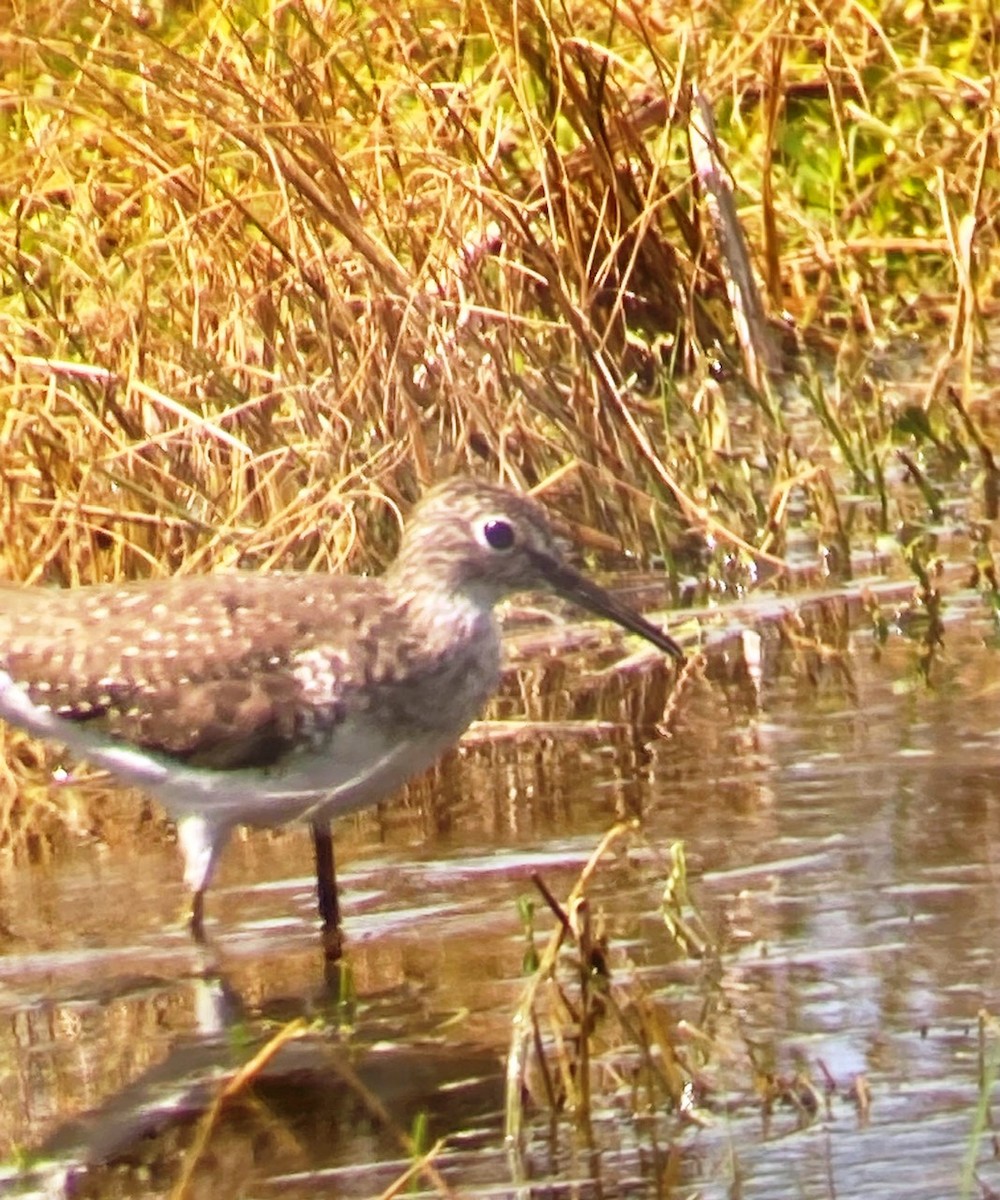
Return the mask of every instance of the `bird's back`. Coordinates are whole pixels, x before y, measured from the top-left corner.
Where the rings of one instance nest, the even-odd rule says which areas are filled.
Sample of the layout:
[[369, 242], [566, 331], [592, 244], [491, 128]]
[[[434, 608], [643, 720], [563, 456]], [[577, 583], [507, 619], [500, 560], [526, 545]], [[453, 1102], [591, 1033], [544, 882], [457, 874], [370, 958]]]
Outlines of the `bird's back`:
[[22, 694], [10, 698], [0, 685], [0, 716], [44, 736], [58, 736], [50, 727], [34, 728], [24, 718], [23, 695], [49, 719], [199, 767], [221, 770], [276, 767], [293, 754], [323, 750], [348, 718], [361, 719], [371, 712], [401, 735], [409, 728], [456, 734], [471, 720], [496, 681], [496, 650], [485, 624], [465, 630], [450, 621], [443, 640], [376, 578], [294, 574], [264, 576], [234, 573], [75, 589], [0, 587], [0, 667]]

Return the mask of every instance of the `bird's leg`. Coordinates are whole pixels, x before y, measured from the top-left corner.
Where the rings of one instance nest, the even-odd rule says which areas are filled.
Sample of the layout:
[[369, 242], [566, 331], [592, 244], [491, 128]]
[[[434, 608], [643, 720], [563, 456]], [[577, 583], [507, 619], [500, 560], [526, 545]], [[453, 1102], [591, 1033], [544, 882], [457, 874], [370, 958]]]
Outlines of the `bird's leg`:
[[206, 943], [204, 928], [204, 908], [205, 892], [204, 889], [194, 892], [192, 899], [189, 926], [192, 937], [196, 943], [202, 945]]
[[337, 928], [340, 924], [339, 902], [336, 882], [333, 840], [329, 821], [318, 818], [312, 822], [312, 831], [316, 865], [318, 910], [325, 928]]
[[339, 959], [342, 949], [339, 902], [336, 878], [333, 840], [329, 820], [316, 818], [311, 822], [316, 868], [318, 909], [323, 925], [322, 935], [326, 957], [330, 959]]
[[184, 879], [192, 895], [189, 927], [194, 941], [205, 944], [204, 918], [205, 897], [223, 848], [229, 836], [229, 827], [211, 825], [202, 815], [190, 815], [180, 819], [177, 824], [178, 840], [184, 859]]

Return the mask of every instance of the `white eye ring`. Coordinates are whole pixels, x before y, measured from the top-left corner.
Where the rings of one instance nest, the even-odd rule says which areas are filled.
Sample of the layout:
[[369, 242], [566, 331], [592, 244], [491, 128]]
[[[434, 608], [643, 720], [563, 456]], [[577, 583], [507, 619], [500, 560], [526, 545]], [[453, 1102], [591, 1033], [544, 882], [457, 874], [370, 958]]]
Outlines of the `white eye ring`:
[[518, 540], [514, 524], [508, 519], [501, 516], [487, 518], [481, 522], [477, 528], [478, 540], [487, 548], [497, 553], [506, 554], [512, 551]]

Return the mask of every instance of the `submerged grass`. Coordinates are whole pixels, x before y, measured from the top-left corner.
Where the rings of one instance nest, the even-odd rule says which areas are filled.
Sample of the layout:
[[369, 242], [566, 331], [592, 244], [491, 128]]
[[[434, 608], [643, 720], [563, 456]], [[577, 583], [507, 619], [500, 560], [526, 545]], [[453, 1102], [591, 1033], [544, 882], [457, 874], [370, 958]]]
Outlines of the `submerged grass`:
[[706, 1065], [724, 1040], [719, 1027], [723, 1000], [719, 954], [687, 892], [683, 848], [673, 845], [660, 909], [672, 959], [694, 963], [703, 983], [689, 990], [700, 995], [700, 1011], [682, 1016], [666, 990], [651, 991], [624, 952], [615, 947], [593, 895], [611, 859], [633, 851], [652, 853], [634, 823], [622, 823], [609, 830], [584, 867], [564, 904], [555, 899], [541, 878], [535, 882], [556, 918], [555, 928], [524, 989], [514, 1018], [508, 1059], [505, 1116], [507, 1145], [515, 1184], [536, 1178], [542, 1158], [552, 1166], [578, 1154], [584, 1159], [609, 1149], [609, 1138], [619, 1150], [630, 1147], [625, 1157], [643, 1159], [660, 1195], [677, 1182], [679, 1136], [684, 1127], [712, 1122], [702, 1103], [706, 1101]]
[[958, 1193], [963, 1200], [976, 1195], [989, 1196], [993, 1194], [975, 1172], [982, 1144], [987, 1138], [991, 1144], [991, 1157], [995, 1160], [1000, 1154], [1000, 1140], [992, 1114], [992, 1097], [1000, 1069], [1000, 1052], [998, 1048], [998, 1022], [994, 1015], [984, 1010], [978, 1014], [979, 1053], [978, 1070], [978, 1096], [968, 1148], [962, 1170]]

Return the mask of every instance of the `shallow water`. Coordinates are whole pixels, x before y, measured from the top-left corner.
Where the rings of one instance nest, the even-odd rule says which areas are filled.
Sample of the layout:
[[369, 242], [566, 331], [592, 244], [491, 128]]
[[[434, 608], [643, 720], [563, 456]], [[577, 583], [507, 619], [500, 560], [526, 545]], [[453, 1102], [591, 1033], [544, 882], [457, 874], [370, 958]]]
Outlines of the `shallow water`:
[[[609, 672], [623, 647], [577, 658], [540, 658], [536, 634], [518, 639], [527, 668], [509, 680], [496, 715], [536, 724], [483, 729], [428, 782], [383, 811], [341, 821], [337, 841], [348, 947], [343, 968], [324, 969], [314, 928], [310, 846], [304, 833], [252, 834], [231, 846], [208, 906], [213, 947], [198, 953], [177, 921], [184, 902], [176, 849], [156, 831], [108, 846], [84, 841], [42, 865], [5, 868], [0, 914], [0, 1158], [8, 1164], [0, 1191], [125, 1197], [168, 1194], [188, 1168], [187, 1196], [379, 1195], [413, 1162], [403, 1139], [426, 1119], [423, 1147], [446, 1137], [435, 1166], [462, 1195], [514, 1195], [503, 1139], [503, 1063], [525, 978], [520, 896], [535, 897], [538, 945], [552, 923], [530, 880], [536, 871], [563, 897], [605, 831], [617, 820], [639, 817], [643, 833], [597, 872], [588, 896], [607, 921], [613, 978], [645, 994], [681, 1030], [698, 1026], [712, 997], [712, 1045], [699, 1061], [698, 1123], [680, 1119], [665, 1102], [639, 1113], [621, 1068], [629, 1050], [617, 1044], [596, 1064], [592, 1122], [586, 1127], [527, 1108], [522, 1167], [538, 1194], [927, 1198], [959, 1196], [967, 1159], [984, 1185], [1000, 1188], [992, 1134], [977, 1140], [981, 1009], [995, 1014], [1000, 976], [995, 946], [1000, 904], [1000, 714], [995, 633], [977, 596], [951, 590], [942, 649], [933, 654], [894, 628], [881, 644], [857, 605], [836, 597], [794, 603], [801, 627], [764, 603], [708, 626], [706, 655], [678, 696], [666, 736], [656, 732], [673, 676], [652, 654]], [[706, 963], [679, 955], [657, 912], [673, 840], [686, 845], [690, 893], [719, 949], [716, 979], [706, 985]], [[216, 1118], [205, 1118], [224, 1080], [296, 1017], [305, 1025]], [[777, 1098], [768, 1109], [760, 1095], [768, 1078]], [[424, 1174], [418, 1186], [433, 1194], [442, 1186]]]

